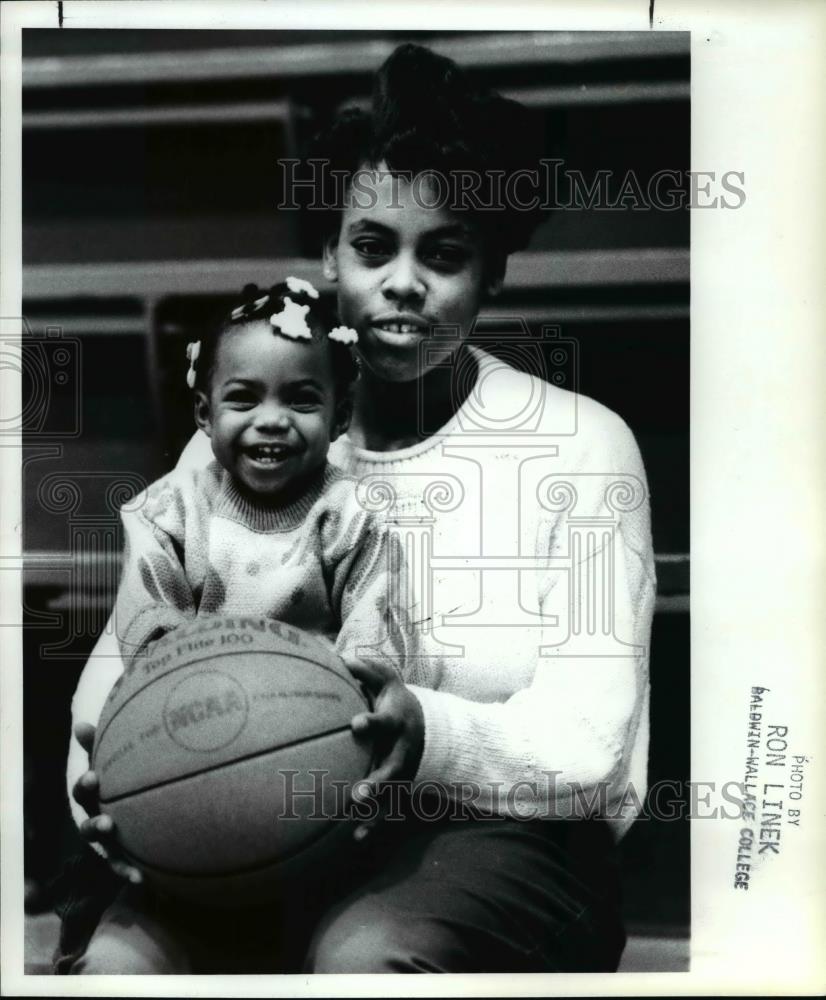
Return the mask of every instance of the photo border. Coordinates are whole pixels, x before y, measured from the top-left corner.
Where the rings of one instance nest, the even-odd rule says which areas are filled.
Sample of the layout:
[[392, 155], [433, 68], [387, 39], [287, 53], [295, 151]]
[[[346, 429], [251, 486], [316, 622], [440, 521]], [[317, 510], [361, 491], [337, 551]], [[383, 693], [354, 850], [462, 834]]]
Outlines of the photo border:
[[[826, 453], [822, 441], [826, 387], [826, 293], [822, 279], [826, 266], [826, 8], [815, 0], [756, 5], [729, 0], [706, 9], [697, 3], [631, 2], [560, 4], [477, 2], [472, 6], [473, 30], [648, 30], [653, 7], [653, 30], [692, 31], [692, 170], [744, 172], [747, 203], [737, 212], [693, 210], [691, 241], [691, 448], [692, 780], [722, 783], [742, 778], [750, 690], [755, 684], [771, 691], [771, 720], [789, 727], [797, 751], [812, 757], [806, 827], [785, 833], [789, 848], [764, 867], [748, 893], [733, 890], [738, 825], [709, 818], [692, 826], [692, 955], [690, 972], [511, 976], [349, 977], [102, 977], [96, 982], [22, 975], [22, 849], [22, 760], [20, 451], [13, 438], [0, 442], [3, 488], [0, 552], [4, 668], [0, 680], [2, 723], [2, 990], [9, 995], [252, 995], [485, 995], [652, 995], [819, 993], [824, 984], [824, 824], [824, 782], [816, 713], [826, 693], [822, 657], [826, 628], [823, 569], [826, 558], [822, 514], [826, 485]], [[394, 3], [380, 9], [365, 2], [341, 3], [91, 3], [62, 3], [64, 27], [416, 28], [426, 21], [446, 30], [467, 30], [471, 11], [462, 3]], [[0, 6], [2, 94], [2, 275], [0, 317], [21, 316], [20, 28], [57, 26], [58, 3], [10, 3]], [[4, 412], [19, 412], [20, 398], [4, 379]]]

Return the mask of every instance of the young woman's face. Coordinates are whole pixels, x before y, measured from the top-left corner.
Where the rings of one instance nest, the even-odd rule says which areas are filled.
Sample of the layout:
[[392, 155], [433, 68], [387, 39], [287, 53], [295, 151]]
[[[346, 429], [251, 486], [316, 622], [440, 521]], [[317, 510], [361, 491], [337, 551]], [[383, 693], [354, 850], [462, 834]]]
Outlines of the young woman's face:
[[[338, 283], [338, 305], [342, 322], [358, 330], [360, 357], [376, 377], [388, 381], [412, 381], [446, 359], [470, 332], [483, 294], [483, 254], [480, 236], [458, 216], [441, 207], [431, 207], [438, 199], [424, 176], [408, 182], [380, 168], [377, 172], [360, 172], [358, 191], [350, 190], [338, 236], [327, 243], [324, 256], [325, 277]], [[437, 341], [433, 341], [433, 327], [440, 327]], [[431, 337], [425, 351], [422, 342]]]
[[342, 429], [337, 422], [333, 372], [329, 349], [322, 341], [292, 340], [274, 333], [270, 323], [260, 319], [230, 331], [219, 342], [208, 395], [199, 392], [196, 404], [196, 422], [209, 435], [215, 456], [245, 489], [274, 501], [300, 490], [304, 481], [324, 463], [330, 444]]

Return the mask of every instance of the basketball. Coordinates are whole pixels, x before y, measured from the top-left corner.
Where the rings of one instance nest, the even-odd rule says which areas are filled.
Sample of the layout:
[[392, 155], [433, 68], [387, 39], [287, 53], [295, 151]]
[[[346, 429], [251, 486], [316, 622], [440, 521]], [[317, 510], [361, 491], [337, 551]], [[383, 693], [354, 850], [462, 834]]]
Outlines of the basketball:
[[113, 817], [124, 853], [160, 891], [198, 902], [228, 906], [263, 902], [287, 890], [293, 879], [320, 873], [352, 837], [352, 824], [343, 820], [352, 784], [370, 772], [370, 751], [354, 739], [349, 726], [354, 715], [370, 707], [362, 689], [333, 650], [303, 631], [270, 619], [218, 617], [202, 619], [168, 633], [122, 675], [106, 701], [97, 728], [92, 760], [99, 779], [101, 811]]

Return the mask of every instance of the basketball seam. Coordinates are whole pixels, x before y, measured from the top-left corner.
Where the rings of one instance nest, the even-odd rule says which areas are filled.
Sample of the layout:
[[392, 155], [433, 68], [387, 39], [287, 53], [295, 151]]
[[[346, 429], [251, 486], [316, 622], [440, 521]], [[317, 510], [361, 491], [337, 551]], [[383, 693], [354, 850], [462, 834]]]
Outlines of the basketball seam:
[[[107, 722], [96, 740], [93, 757], [97, 755], [100, 746], [108, 730], [115, 720], [128, 704], [155, 681], [151, 680], [128, 697]], [[364, 698], [364, 694], [361, 688], [350, 679], [332, 668], [308, 657], [304, 656], [293, 655], [293, 659], [312, 664], [332, 674], [343, 682], [347, 686]], [[223, 658], [226, 654], [215, 654], [206, 659], [189, 662], [172, 668], [161, 676], [165, 678], [177, 671], [189, 667], [207, 663], [213, 660]], [[244, 650], [244, 654], [267, 655], [278, 655], [274, 653], [257, 650]]]
[[349, 724], [302, 737], [285, 743], [259, 750], [216, 764], [204, 767], [186, 774], [166, 779], [155, 784], [141, 787], [105, 799], [99, 798], [100, 805], [107, 805], [151, 791], [206, 774], [249, 761], [261, 756], [343, 732], [349, 731]]

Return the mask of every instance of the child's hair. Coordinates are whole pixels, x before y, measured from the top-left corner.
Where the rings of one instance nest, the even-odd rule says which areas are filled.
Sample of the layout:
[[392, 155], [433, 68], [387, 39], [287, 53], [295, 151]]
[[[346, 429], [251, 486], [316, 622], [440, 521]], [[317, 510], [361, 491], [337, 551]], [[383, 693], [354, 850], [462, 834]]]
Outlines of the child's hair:
[[[188, 345], [187, 356], [190, 363], [188, 383], [195, 391], [207, 392], [214, 367], [217, 349], [221, 339], [251, 322], [262, 320], [270, 322], [274, 314], [283, 313], [288, 306], [287, 299], [295, 307], [306, 307], [302, 325], [313, 340], [326, 342], [331, 354], [336, 400], [341, 400], [347, 395], [358, 376], [358, 365], [347, 342], [355, 342], [355, 333], [337, 326], [335, 314], [319, 298], [317, 292], [309, 282], [291, 278], [274, 285], [267, 291], [263, 291], [254, 284], [246, 284], [240, 298], [218, 324], [201, 338], [193, 360], [193, 345]], [[273, 336], [287, 336], [274, 324], [272, 330]]]
[[392, 173], [416, 175], [435, 171], [447, 177], [472, 171], [481, 183], [474, 194], [446, 207], [470, 211], [495, 261], [527, 245], [535, 229], [548, 213], [540, 195], [534, 208], [525, 208], [528, 188], [520, 189], [521, 207], [503, 195], [503, 181], [518, 171], [538, 171], [544, 150], [544, 130], [541, 116], [519, 103], [473, 85], [466, 72], [451, 60], [415, 44], [405, 44], [398, 47], [377, 71], [370, 111], [351, 107], [342, 111], [332, 125], [316, 138], [310, 158], [328, 164], [328, 169], [313, 169], [315, 206], [333, 206], [333, 211], [308, 212], [308, 223], [318, 222], [324, 231], [315, 233], [325, 237], [337, 229], [343, 177], [348, 181], [359, 167], [376, 168], [384, 162]]

